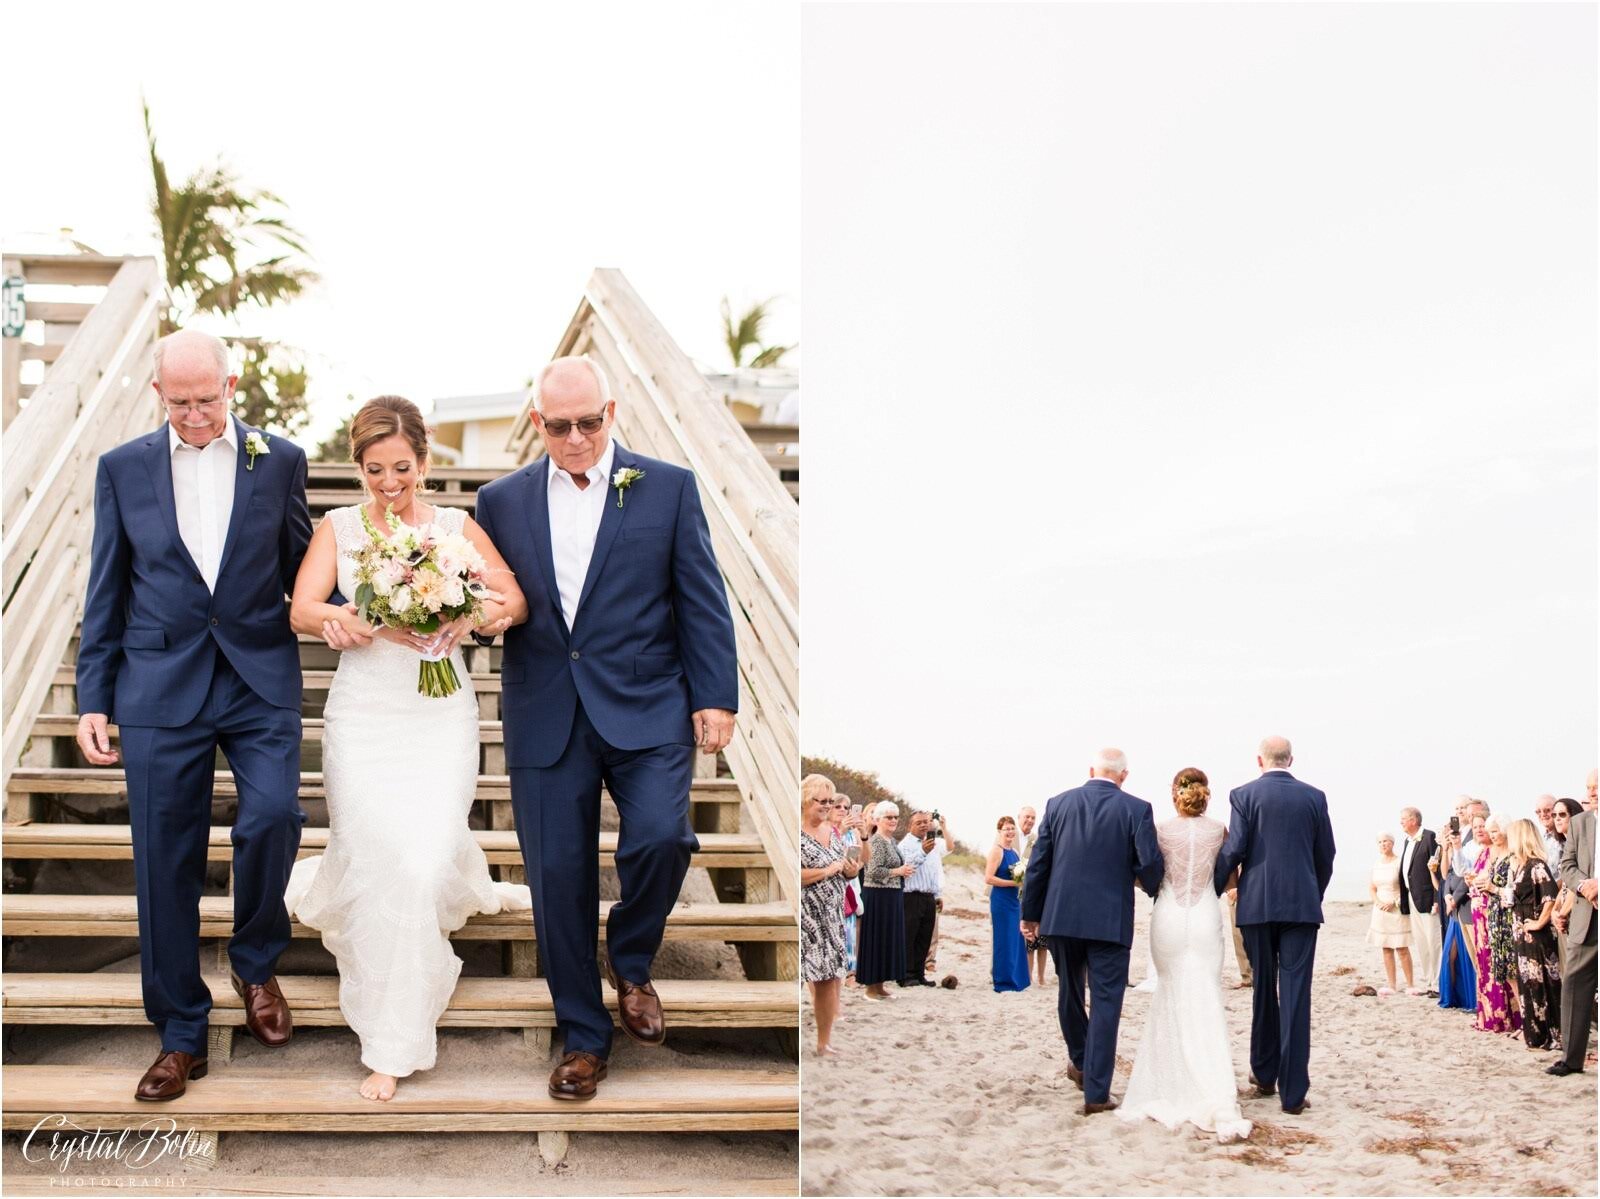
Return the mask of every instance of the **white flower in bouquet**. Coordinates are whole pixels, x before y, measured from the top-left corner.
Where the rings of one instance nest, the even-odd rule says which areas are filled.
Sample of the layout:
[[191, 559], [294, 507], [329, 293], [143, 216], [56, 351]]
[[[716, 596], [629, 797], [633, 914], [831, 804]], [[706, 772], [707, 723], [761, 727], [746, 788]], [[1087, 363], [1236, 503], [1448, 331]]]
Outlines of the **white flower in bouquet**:
[[444, 605], [444, 580], [443, 576], [425, 568], [417, 571], [413, 578], [411, 586], [416, 600], [424, 606], [429, 613], [438, 613]]
[[1025, 874], [1025, 864], [1019, 861], [1011, 866], [1011, 877], [1014, 882], [1021, 884]]
[[402, 585], [393, 589], [388, 598], [390, 611], [395, 613], [402, 614], [406, 612], [412, 607], [413, 599], [410, 588]]

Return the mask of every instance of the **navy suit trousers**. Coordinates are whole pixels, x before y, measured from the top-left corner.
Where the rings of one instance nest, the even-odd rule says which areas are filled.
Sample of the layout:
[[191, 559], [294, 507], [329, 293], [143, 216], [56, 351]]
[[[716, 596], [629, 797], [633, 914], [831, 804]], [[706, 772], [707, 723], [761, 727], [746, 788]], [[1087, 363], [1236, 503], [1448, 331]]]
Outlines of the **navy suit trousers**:
[[[1058, 1017], [1072, 1064], [1082, 1072], [1085, 1103], [1107, 1103], [1115, 1064], [1115, 1053], [1122, 1007], [1127, 984], [1130, 947], [1114, 942], [1052, 936], [1046, 938], [1058, 975]], [[1086, 1014], [1084, 1000], [1086, 982], [1092, 1002]]]
[[610, 908], [606, 929], [607, 949], [619, 977], [640, 984], [650, 980], [651, 965], [698, 843], [689, 818], [694, 746], [671, 744], [640, 750], [618, 750], [607, 743], [593, 727], [579, 703], [566, 749], [552, 766], [541, 768], [512, 768], [510, 774], [516, 829], [532, 896], [539, 955], [566, 1050], [609, 1056], [614, 1022], [603, 1000], [597, 958], [599, 895], [598, 839], [602, 783], [617, 805], [620, 823], [616, 867], [622, 898]]
[[233, 828], [234, 928], [228, 950], [232, 968], [248, 983], [262, 983], [274, 974], [277, 958], [290, 942], [291, 926], [283, 895], [298, 851], [305, 815], [298, 802], [302, 724], [300, 711], [271, 706], [254, 693], [218, 651], [207, 697], [193, 723], [175, 728], [121, 725], [120, 735], [127, 780], [136, 883], [144, 1008], [161, 1037], [162, 1050], [205, 1055], [211, 995], [201, 973], [199, 903], [204, 886], [217, 749], [224, 753], [238, 785], [238, 810]]
[[1277, 1086], [1283, 1108], [1298, 1106], [1306, 1097], [1309, 1086], [1308, 1064], [1310, 1047], [1312, 973], [1319, 926], [1312, 923], [1280, 922], [1239, 926], [1254, 976], [1250, 1061], [1252, 1074], [1259, 1084]]

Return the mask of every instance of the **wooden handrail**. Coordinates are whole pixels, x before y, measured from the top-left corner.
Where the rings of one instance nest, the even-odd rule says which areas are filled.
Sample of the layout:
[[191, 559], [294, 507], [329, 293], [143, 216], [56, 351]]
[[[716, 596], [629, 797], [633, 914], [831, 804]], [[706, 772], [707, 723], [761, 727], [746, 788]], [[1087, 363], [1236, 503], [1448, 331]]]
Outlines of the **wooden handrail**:
[[[580, 305], [557, 348], [557, 355], [587, 354], [600, 363], [610, 379], [617, 402], [616, 434], [630, 449], [690, 468], [696, 474], [715, 550], [728, 589], [736, 626], [740, 705], [734, 740], [724, 752], [788, 904], [798, 905], [799, 681], [799, 522], [797, 505], [751, 438], [617, 269], [600, 269], [591, 277]], [[526, 460], [538, 446], [529, 415], [531, 396], [512, 434], [512, 444]]]
[[[3, 592], [3, 619], [0, 623], [0, 693], [0, 784], [16, 769], [75, 627], [87, 580], [92, 532], [92, 496], [98, 455], [158, 423], [159, 413], [149, 387], [153, 374], [153, 350], [163, 298], [160, 275], [154, 258], [122, 258], [104, 297], [87, 315], [30, 400], [5, 430], [0, 498], [0, 588]], [[109, 260], [95, 259], [86, 269], [102, 270]]]

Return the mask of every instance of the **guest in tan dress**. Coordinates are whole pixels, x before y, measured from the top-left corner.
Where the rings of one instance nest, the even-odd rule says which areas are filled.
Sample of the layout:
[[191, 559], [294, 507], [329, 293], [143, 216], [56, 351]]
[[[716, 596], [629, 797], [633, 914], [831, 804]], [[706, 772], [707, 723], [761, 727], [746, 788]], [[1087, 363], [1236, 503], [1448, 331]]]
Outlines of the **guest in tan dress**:
[[1409, 918], [1400, 912], [1400, 861], [1394, 850], [1394, 837], [1386, 832], [1378, 838], [1379, 858], [1373, 867], [1370, 888], [1373, 907], [1367, 943], [1381, 948], [1387, 985], [1377, 990], [1380, 996], [1391, 996], [1396, 992], [1396, 961], [1398, 957], [1408, 991], [1414, 988], [1410, 951], [1411, 935]]

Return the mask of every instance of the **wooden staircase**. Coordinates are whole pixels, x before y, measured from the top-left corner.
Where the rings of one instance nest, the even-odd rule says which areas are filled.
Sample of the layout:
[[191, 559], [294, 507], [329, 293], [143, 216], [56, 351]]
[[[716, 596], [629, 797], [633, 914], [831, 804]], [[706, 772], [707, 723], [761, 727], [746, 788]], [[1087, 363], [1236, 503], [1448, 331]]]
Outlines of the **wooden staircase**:
[[[695, 467], [738, 626], [742, 705], [736, 738], [720, 760], [699, 759], [690, 810], [702, 845], [665, 935], [700, 971], [657, 981], [672, 1030], [771, 1030], [740, 1043], [747, 1070], [620, 1069], [591, 1104], [558, 1104], [544, 1092], [555, 1021], [529, 912], [472, 917], [453, 937], [459, 946], [497, 944], [497, 972], [464, 975], [441, 1022], [441, 1043], [456, 1030], [517, 1029], [525, 1067], [514, 1081], [450, 1076], [441, 1044], [441, 1068], [407, 1081], [389, 1105], [364, 1101], [343, 1077], [256, 1069], [229, 1061], [243, 1010], [227, 979], [225, 940], [232, 932], [230, 824], [237, 811], [233, 776], [219, 755], [208, 858], [215, 865], [201, 907], [201, 938], [218, 940], [206, 974], [213, 991], [210, 1075], [159, 1113], [201, 1133], [205, 1152], [215, 1158], [218, 1131], [536, 1131], [547, 1162], [560, 1161], [569, 1131], [790, 1131], [798, 1127], [797, 1049], [797, 520], [794, 489], [728, 416], [739, 439], [710, 453], [700, 430], [728, 434], [716, 414], [664, 408], [666, 395], [690, 409], [705, 396], [675, 392], [693, 370], [616, 272], [598, 272], [559, 351], [592, 337], [596, 304], [619, 294], [632, 305], [606, 336], [649, 351], [603, 361], [618, 386], [621, 436], [633, 448]], [[106, 296], [138, 317], [120, 339], [102, 332], [92, 355], [70, 341], [6, 430], [4, 532], [4, 857], [7, 895], [0, 918], [9, 962], [25, 944], [32, 960], [94, 947], [117, 968], [6, 972], [0, 990], [7, 1026], [146, 1027], [137, 973], [127, 973], [137, 932], [124, 772], [87, 766], [75, 748], [77, 620], [86, 578], [95, 456], [162, 419], [149, 393], [153, 262], [121, 262]], [[152, 1114], [130, 1096], [148, 1055], [111, 1066], [9, 1062], [3, 1067], [5, 1129], [29, 1129], [46, 1113], [105, 1128], [135, 1126]], [[522, 882], [500, 718], [500, 647], [465, 649], [479, 708], [479, 777], [471, 824], [497, 878]], [[322, 710], [338, 656], [317, 640], [301, 637], [304, 694], [300, 800], [308, 816], [301, 856], [325, 849], [328, 819], [321, 772]], [[279, 976], [299, 1027], [343, 1027], [332, 958], [314, 944], [318, 933], [296, 922], [290, 952], [303, 969]], [[61, 442], [45, 449], [19, 438], [44, 422], [38, 404], [85, 404], [85, 386], [61, 387], [52, 372], [71, 364], [98, 380], [99, 407], [49, 421]], [[314, 520], [362, 495], [352, 466], [313, 464], [307, 485]], [[502, 471], [444, 467], [431, 473], [432, 503], [473, 510], [477, 489]], [[603, 800], [600, 859], [605, 887], [614, 877], [615, 809]], [[539, 451], [535, 438], [521, 437], [524, 461]], [[13, 466], [35, 473], [19, 482]]]

